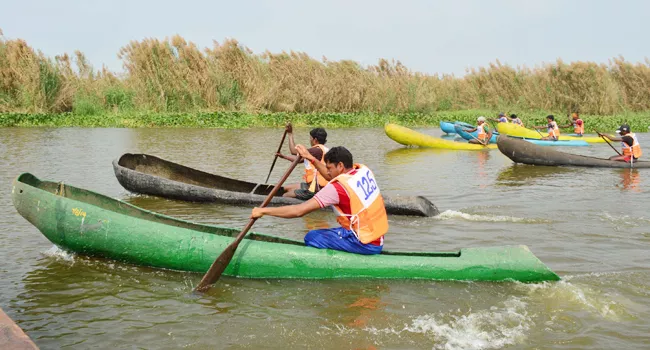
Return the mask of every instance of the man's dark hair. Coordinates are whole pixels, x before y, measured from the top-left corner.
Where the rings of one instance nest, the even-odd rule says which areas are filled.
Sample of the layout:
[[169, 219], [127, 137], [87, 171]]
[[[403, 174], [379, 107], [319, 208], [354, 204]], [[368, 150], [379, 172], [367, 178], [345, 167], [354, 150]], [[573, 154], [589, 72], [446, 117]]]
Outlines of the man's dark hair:
[[353, 167], [353, 157], [349, 150], [342, 146], [337, 146], [330, 149], [325, 155], [324, 159], [326, 163], [339, 164], [337, 163], [342, 162], [345, 168], [349, 169]]
[[310, 136], [318, 141], [320, 145], [321, 144], [324, 145], [327, 141], [327, 132], [322, 128], [315, 128], [310, 131]]
[[550, 121], [554, 121], [554, 116], [552, 115], [549, 115], [545, 118], [552, 120]]

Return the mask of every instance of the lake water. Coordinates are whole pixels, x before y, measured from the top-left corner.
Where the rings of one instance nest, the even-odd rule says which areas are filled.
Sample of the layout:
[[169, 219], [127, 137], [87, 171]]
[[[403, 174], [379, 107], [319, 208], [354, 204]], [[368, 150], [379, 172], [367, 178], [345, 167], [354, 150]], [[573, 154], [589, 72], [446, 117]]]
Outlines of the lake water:
[[[118, 185], [110, 162], [125, 152], [150, 154], [205, 171], [254, 182], [263, 182], [282, 134], [282, 129], [219, 130], [211, 129], [162, 129], [0, 128], [0, 305], [42, 349], [74, 348], [165, 349], [238, 348], [427, 349], [646, 349], [650, 347], [650, 170], [558, 168], [515, 165], [497, 150], [477, 152], [406, 149], [387, 138], [382, 129], [331, 129], [327, 146], [346, 145], [356, 159], [372, 168], [383, 193], [390, 195], [424, 195], [437, 205], [442, 213], [434, 218], [390, 217], [390, 231], [385, 240], [387, 249], [419, 251], [450, 250], [467, 247], [525, 244], [564, 280], [538, 284], [459, 282], [350, 280], [342, 281], [248, 280], [224, 277], [204, 296], [190, 293], [202, 275], [138, 267], [118, 262], [75, 255], [58, 249], [17, 213], [11, 202], [11, 181], [21, 172], [30, 172], [42, 179], [61, 181], [133, 203], [144, 208], [191, 221], [240, 228], [247, 223], [251, 208], [181, 202], [131, 194]], [[322, 211], [294, 220], [263, 217], [252, 230], [300, 240], [310, 228], [335, 221], [331, 212]], [[561, 151], [607, 157], [614, 152], [604, 143], [587, 147], [565, 148]], [[289, 163], [279, 159], [270, 182], [278, 180]], [[307, 129], [297, 129], [297, 142], [308, 142]], [[430, 128], [418, 130], [438, 137], [441, 130]], [[640, 134], [641, 144], [650, 144], [650, 135]], [[302, 171], [295, 171], [289, 182], [297, 182]]]

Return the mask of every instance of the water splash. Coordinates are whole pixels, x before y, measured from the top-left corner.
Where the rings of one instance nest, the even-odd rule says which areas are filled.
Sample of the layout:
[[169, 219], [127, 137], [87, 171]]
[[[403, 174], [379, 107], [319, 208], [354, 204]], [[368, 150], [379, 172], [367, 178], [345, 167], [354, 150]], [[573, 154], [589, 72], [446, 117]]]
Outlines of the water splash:
[[378, 343], [382, 342], [382, 336], [397, 336], [402, 339], [402, 333], [414, 333], [424, 335], [431, 339], [434, 349], [454, 350], [459, 349], [495, 349], [510, 345], [520, 344], [526, 340], [528, 332], [535, 324], [532, 318], [526, 311], [527, 303], [521, 299], [513, 296], [504, 301], [501, 306], [493, 306], [486, 310], [474, 311], [470, 310], [466, 311], [456, 310], [430, 315], [422, 315], [413, 318], [411, 324], [406, 324], [402, 327], [387, 327], [383, 328], [367, 327], [360, 329], [339, 325], [331, 327], [321, 327], [318, 335], [333, 334], [340, 336], [358, 335], [366, 332], [373, 335], [372, 339]]
[[489, 222], [502, 222], [525, 223], [549, 223], [550, 221], [542, 219], [521, 218], [509, 216], [487, 215], [471, 214], [453, 210], [446, 210], [434, 218], [438, 220], [442, 220], [463, 219], [468, 221]]
[[[529, 300], [534, 300], [541, 301], [547, 305], [552, 306], [552, 310], [556, 310], [564, 312], [585, 310], [604, 319], [617, 322], [634, 319], [634, 316], [628, 312], [634, 308], [633, 303], [628, 299], [618, 294], [614, 294], [575, 282], [569, 282], [570, 278], [556, 282], [547, 282], [535, 284], [527, 284], [516, 282], [516, 288], [521, 290], [528, 294]], [[599, 277], [607, 275], [604, 273], [599, 274], [593, 274]]]
[[517, 297], [512, 297], [505, 301], [503, 307], [494, 306], [487, 310], [482, 310], [475, 312], [470, 311], [464, 314], [440, 314], [436, 316], [426, 315], [415, 318], [411, 326], [406, 328], [411, 332], [434, 334], [436, 342], [433, 349], [494, 349], [522, 343], [527, 337], [527, 333], [534, 324], [532, 317], [528, 315], [526, 308], [527, 304]]
[[61, 260], [69, 262], [75, 262], [75, 256], [74, 254], [61, 249], [57, 246], [55, 245], [46, 251], [42, 254], [48, 257], [52, 257], [58, 260]]

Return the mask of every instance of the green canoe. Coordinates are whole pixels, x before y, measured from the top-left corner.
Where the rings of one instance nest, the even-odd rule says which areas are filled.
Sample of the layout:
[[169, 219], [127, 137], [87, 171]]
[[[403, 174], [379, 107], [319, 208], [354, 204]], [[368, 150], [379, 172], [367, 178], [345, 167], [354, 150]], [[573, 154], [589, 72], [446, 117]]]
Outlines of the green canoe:
[[[21, 215], [40, 230], [48, 239], [61, 248], [80, 254], [109, 258], [134, 264], [201, 273], [207, 271], [213, 261], [232, 240], [240, 230], [192, 223], [157, 214], [100, 194], [60, 183], [40, 180], [30, 173], [23, 173], [13, 181], [12, 196], [14, 206]], [[251, 278], [293, 278], [310, 279], [357, 278], [464, 280], [496, 281], [507, 280], [530, 282], [559, 280], [558, 276], [532, 254], [526, 246], [513, 246], [463, 249], [456, 252], [413, 253], [385, 252], [379, 255], [369, 256], [306, 247], [303, 242], [254, 233], [250, 233], [241, 243], [224, 275]]]

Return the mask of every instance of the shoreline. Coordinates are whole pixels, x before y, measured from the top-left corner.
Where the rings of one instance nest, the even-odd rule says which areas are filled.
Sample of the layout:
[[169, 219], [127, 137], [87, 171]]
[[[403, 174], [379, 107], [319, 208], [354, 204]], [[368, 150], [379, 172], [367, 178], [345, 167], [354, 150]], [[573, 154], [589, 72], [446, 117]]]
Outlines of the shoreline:
[[[106, 127], [123, 128], [168, 127], [211, 128], [240, 129], [255, 127], [281, 127], [290, 122], [297, 127], [319, 126], [329, 128], [364, 127], [380, 127], [389, 122], [409, 127], [439, 127], [440, 121], [459, 121], [474, 124], [478, 116], [483, 115], [489, 119], [496, 118], [497, 112], [481, 110], [465, 110], [461, 111], [444, 111], [426, 114], [421, 113], [384, 114], [368, 112], [334, 113], [323, 112], [311, 113], [259, 112], [255, 113], [231, 111], [180, 113], [136, 112], [130, 113], [115, 113], [96, 115], [82, 115], [71, 113], [52, 114], [30, 113], [0, 113], [0, 127]], [[616, 130], [621, 123], [628, 123], [633, 132], [647, 132], [650, 124], [650, 115], [638, 112], [619, 115], [580, 115], [585, 121], [587, 132]], [[518, 114], [527, 127], [546, 124], [545, 116], [552, 113], [539, 111]], [[559, 125], [569, 124], [569, 118], [555, 113]]]

